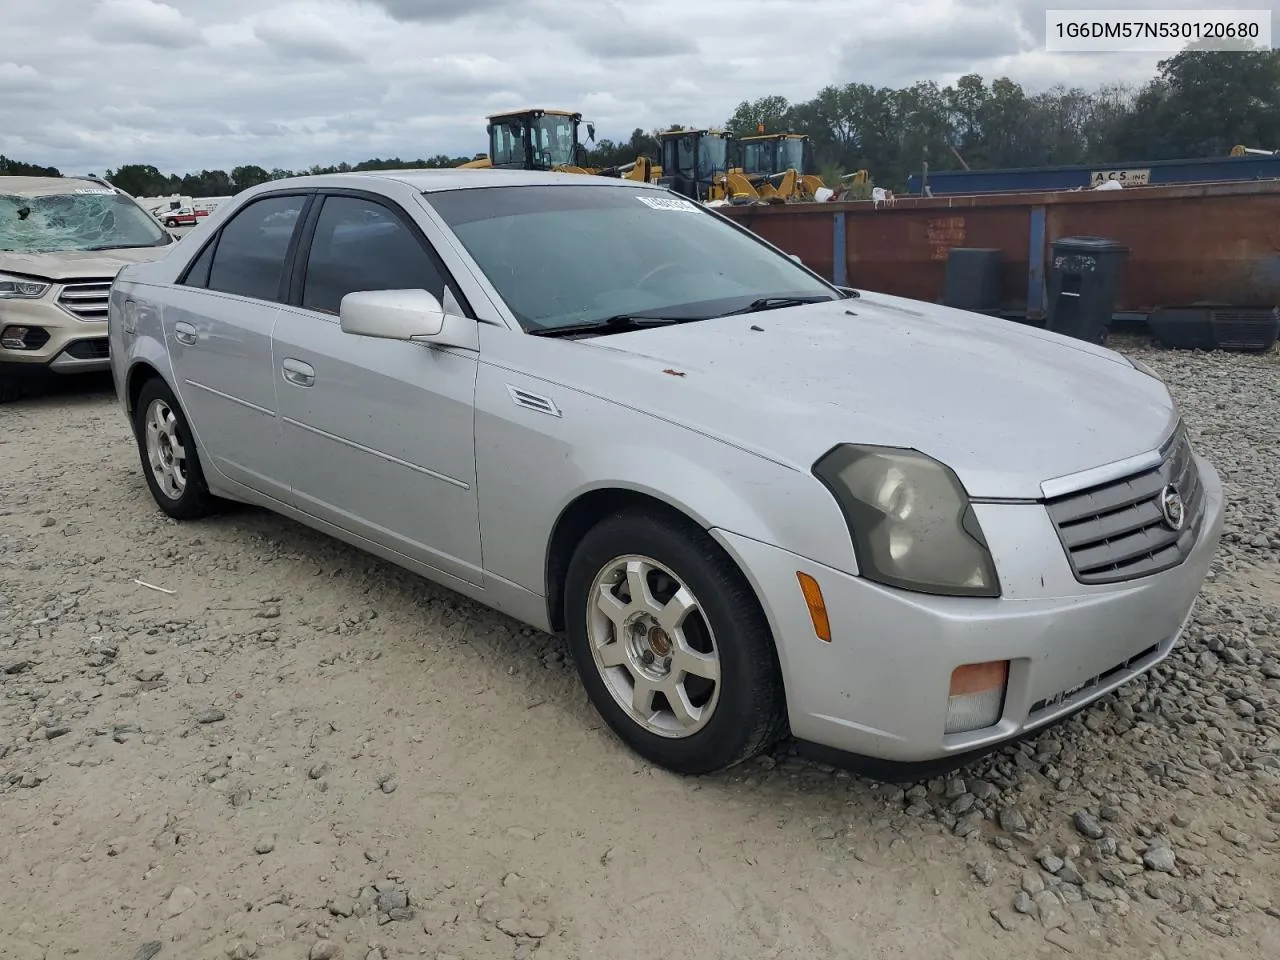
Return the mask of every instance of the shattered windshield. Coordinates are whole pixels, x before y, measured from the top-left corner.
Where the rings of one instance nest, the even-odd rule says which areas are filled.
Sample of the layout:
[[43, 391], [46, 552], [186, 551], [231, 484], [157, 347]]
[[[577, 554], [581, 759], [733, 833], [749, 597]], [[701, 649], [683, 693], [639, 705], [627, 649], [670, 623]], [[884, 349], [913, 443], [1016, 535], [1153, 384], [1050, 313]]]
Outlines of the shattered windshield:
[[157, 222], [128, 197], [104, 187], [62, 194], [26, 196], [0, 193], [0, 251], [27, 253], [105, 250], [160, 246], [169, 242], [168, 236]]

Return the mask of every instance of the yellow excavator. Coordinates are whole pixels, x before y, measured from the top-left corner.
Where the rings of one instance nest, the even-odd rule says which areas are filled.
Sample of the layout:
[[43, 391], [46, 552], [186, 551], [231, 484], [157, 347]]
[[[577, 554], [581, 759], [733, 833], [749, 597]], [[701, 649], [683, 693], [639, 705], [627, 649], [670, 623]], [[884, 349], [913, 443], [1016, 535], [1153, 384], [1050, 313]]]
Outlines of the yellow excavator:
[[[489, 153], [460, 166], [464, 168], [497, 168], [552, 171], [579, 174], [594, 174], [649, 182], [655, 176], [650, 159], [642, 156], [628, 164], [602, 169], [589, 168], [581, 164], [584, 148], [578, 135], [583, 122], [581, 113], [570, 111], [540, 108], [527, 108], [488, 116]], [[587, 121], [586, 128], [589, 140], [595, 141], [594, 125]]]

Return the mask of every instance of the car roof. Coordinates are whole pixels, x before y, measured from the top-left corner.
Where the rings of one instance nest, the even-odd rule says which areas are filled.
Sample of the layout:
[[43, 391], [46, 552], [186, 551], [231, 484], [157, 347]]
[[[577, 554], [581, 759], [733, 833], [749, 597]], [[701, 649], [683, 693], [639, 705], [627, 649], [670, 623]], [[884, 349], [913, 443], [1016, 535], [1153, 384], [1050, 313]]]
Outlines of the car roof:
[[41, 196], [66, 195], [78, 190], [91, 190], [98, 192], [108, 189], [115, 189], [100, 181], [82, 177], [43, 177], [21, 176], [0, 176], [0, 194], [34, 197]]
[[560, 172], [486, 168], [401, 169], [308, 175], [272, 181], [262, 185], [258, 190], [297, 187], [336, 186], [357, 187], [360, 181], [393, 180], [425, 193], [450, 190], [502, 186], [527, 186], [568, 185], [582, 187], [601, 187], [618, 186], [660, 190], [664, 189], [642, 181]]

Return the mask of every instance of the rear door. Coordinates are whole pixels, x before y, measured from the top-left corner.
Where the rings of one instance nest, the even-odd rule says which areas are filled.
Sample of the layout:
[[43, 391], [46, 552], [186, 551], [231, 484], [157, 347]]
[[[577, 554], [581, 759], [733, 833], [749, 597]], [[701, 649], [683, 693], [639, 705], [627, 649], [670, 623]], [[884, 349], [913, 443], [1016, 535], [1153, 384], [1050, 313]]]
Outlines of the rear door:
[[289, 267], [311, 191], [269, 195], [254, 200], [233, 215], [211, 239], [167, 297], [162, 321], [181, 403], [212, 468], [229, 478], [276, 499], [287, 502], [289, 487], [283, 460], [277, 406], [275, 367], [271, 356], [271, 333], [289, 288]]
[[464, 350], [350, 335], [340, 329], [338, 312], [342, 297], [349, 292], [396, 289], [426, 289], [445, 302], [447, 271], [419, 225], [390, 197], [354, 191], [324, 191], [310, 217], [299, 252], [291, 306], [282, 308], [273, 333], [284, 452], [291, 468], [291, 500], [297, 508], [453, 576], [479, 585], [482, 579], [473, 428], [477, 354]]

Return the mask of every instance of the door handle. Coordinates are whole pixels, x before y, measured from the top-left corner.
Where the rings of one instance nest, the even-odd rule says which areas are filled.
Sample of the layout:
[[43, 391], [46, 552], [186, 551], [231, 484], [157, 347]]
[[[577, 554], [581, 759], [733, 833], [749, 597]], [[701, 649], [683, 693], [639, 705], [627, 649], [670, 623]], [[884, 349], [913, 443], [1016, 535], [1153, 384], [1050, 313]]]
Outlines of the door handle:
[[298, 386], [309, 387], [313, 385], [315, 381], [314, 369], [308, 364], [294, 359], [286, 358], [282, 364], [282, 372], [285, 380]]
[[176, 339], [184, 344], [193, 345], [198, 342], [198, 335], [195, 327], [191, 324], [184, 321], [180, 321], [175, 324], [174, 333]]

